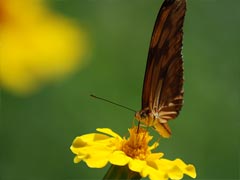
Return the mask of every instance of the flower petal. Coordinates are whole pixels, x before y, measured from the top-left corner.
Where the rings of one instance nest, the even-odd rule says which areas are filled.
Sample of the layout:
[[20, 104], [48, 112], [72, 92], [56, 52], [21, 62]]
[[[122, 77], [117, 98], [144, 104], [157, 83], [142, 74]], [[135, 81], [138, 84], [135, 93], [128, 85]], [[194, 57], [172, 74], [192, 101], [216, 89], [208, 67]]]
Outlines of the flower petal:
[[186, 171], [184, 173], [189, 176], [193, 178], [196, 178], [197, 174], [196, 173], [195, 167], [191, 164], [189, 165], [185, 168]]
[[129, 166], [128, 164], [130, 170], [141, 173], [142, 169], [146, 166], [146, 161], [141, 160], [137, 159], [133, 159], [129, 162]]
[[97, 128], [96, 130], [99, 132], [104, 133], [113, 137], [122, 139], [119, 135], [111, 130], [112, 129], [106, 128]]
[[196, 178], [196, 172], [195, 167], [191, 164], [187, 165], [180, 159], [176, 159], [175, 161], [174, 159], [174, 163], [183, 171], [183, 173], [193, 178]]
[[141, 173], [140, 173], [142, 177], [143, 177], [149, 176], [149, 179], [154, 180], [167, 180], [168, 178], [167, 174], [165, 172], [158, 169], [156, 169], [153, 167], [148, 165], [146, 166], [145, 166]]
[[108, 157], [112, 152], [112, 150], [104, 147], [95, 146], [91, 146], [91, 147], [84, 149], [84, 150], [80, 156], [83, 157], [84, 154], [86, 156], [83, 159], [87, 164], [89, 167], [94, 168], [100, 168], [104, 167], [107, 163], [109, 159]]
[[103, 134], [95, 133], [90, 133], [92, 134], [88, 134], [81, 136], [77, 137], [73, 142], [72, 146], [70, 148], [73, 153], [77, 155], [74, 159], [74, 162], [77, 163], [81, 161], [81, 160], [85, 161], [88, 166], [92, 168], [101, 168], [105, 166], [108, 162], [110, 154], [115, 150], [115, 146], [112, 142], [114, 138]]
[[87, 163], [88, 167], [93, 168], [102, 168], [107, 165], [108, 161], [108, 159], [106, 158], [104, 158], [100, 156], [99, 158], [95, 158], [97, 157], [86, 159], [85, 162]]
[[164, 156], [164, 153], [160, 152], [161, 153], [153, 153], [148, 156], [146, 160], [149, 161], [151, 161], [159, 159]]
[[78, 163], [83, 159], [78, 157], [79, 156], [75, 156], [74, 159], [74, 163]]
[[84, 148], [88, 146], [91, 146], [91, 144], [95, 144], [96, 146], [97, 142], [100, 143], [106, 144], [109, 140], [110, 137], [102, 134], [92, 133], [90, 134], [88, 134], [80, 136], [75, 138], [73, 142], [71, 148], [70, 146], [71, 151], [75, 154], [80, 154], [78, 153], [82, 152], [82, 148]]
[[168, 171], [168, 175], [171, 179], [175, 179], [178, 180], [183, 178], [183, 173], [179, 167], [178, 166], [174, 166]]
[[160, 143], [156, 142], [148, 148], [150, 149], [148, 150], [152, 150], [155, 149], [160, 145], [158, 144]]
[[109, 158], [109, 162], [112, 164], [120, 166], [124, 166], [125, 165], [129, 162], [131, 158], [126, 155], [123, 151], [117, 151], [113, 152]]
[[149, 176], [149, 179], [152, 180], [168, 180], [168, 178], [167, 174], [160, 171], [160, 172], [153, 169], [152, 170], [148, 172]]

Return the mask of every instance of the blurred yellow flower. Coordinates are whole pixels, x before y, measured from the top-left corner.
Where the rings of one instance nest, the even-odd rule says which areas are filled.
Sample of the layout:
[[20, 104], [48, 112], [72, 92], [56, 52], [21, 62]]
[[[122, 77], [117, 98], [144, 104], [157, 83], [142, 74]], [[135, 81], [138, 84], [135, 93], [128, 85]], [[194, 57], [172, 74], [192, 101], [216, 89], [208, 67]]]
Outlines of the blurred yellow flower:
[[0, 1], [0, 88], [4, 88], [13, 92], [20, 94], [26, 94], [38, 89], [42, 85], [62, 77], [76, 69], [82, 62], [83, 55], [85, 54], [85, 39], [84, 34], [75, 23], [64, 17], [50, 11], [46, 6], [42, 0], [6, 0], [4, 1]]
[[155, 142], [152, 146], [148, 146], [149, 142], [152, 138], [145, 129], [141, 128], [134, 127], [129, 129], [130, 137], [126, 139], [121, 137], [110, 129], [106, 128], [98, 128], [97, 131], [102, 133], [93, 133], [80, 136], [75, 138], [70, 149], [75, 155], [74, 162], [77, 163], [81, 161], [85, 161], [88, 166], [92, 168], [101, 168], [105, 166], [109, 162], [114, 165], [121, 166], [127, 165], [131, 171], [137, 172], [143, 177], [148, 177], [153, 180], [154, 179], [160, 180], [175, 179], [182, 179], [184, 174], [194, 178], [196, 177], [195, 167], [191, 164], [187, 165], [180, 159], [173, 160], [173, 161], [162, 158], [164, 153], [152, 153], [151, 150], [155, 149], [159, 144]]

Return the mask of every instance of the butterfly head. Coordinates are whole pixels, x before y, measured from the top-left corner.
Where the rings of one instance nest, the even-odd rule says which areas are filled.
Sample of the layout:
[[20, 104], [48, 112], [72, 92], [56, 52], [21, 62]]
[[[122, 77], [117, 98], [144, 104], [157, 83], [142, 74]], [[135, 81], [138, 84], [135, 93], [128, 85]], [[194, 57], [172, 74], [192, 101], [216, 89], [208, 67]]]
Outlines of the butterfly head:
[[145, 125], [145, 126], [149, 127], [153, 127], [161, 136], [165, 138], [169, 138], [171, 134], [171, 131], [167, 123], [167, 120], [166, 120], [162, 118], [161, 117], [160, 113], [158, 113], [149, 109], [145, 108], [145, 109], [138, 111], [135, 115], [135, 119], [139, 121]]
[[135, 119], [143, 123], [148, 126], [153, 126], [154, 120], [154, 118], [152, 112], [148, 109], [144, 109], [142, 110], [141, 110], [135, 113]]
[[147, 116], [146, 112], [142, 111], [139, 111], [135, 113], [135, 119], [139, 120], [137, 121], [142, 121], [142, 120], [147, 118]]

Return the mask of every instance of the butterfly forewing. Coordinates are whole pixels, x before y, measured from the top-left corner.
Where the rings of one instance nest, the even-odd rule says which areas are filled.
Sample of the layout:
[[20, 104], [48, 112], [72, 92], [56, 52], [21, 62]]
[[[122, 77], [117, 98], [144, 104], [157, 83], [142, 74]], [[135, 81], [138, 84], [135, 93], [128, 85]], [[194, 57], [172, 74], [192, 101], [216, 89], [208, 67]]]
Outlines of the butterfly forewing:
[[148, 118], [152, 118], [153, 124], [145, 121], [145, 124], [152, 126], [164, 137], [169, 137], [171, 133], [166, 121], [176, 118], [181, 109], [183, 101], [183, 62], [181, 52], [182, 48], [183, 30], [182, 31], [186, 7], [186, 0], [165, 0], [160, 10], [156, 20], [151, 40], [148, 56], [142, 95], [142, 109], [140, 112], [148, 116]]

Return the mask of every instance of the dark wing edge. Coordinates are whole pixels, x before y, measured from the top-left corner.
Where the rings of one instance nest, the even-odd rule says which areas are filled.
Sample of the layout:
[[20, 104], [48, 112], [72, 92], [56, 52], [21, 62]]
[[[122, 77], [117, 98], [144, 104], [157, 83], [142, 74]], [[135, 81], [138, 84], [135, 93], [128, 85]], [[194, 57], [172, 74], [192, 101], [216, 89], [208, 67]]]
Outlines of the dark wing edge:
[[142, 95], [142, 109], [149, 107], [151, 111], [153, 109], [157, 111], [164, 113], [162, 117], [166, 120], [174, 119], [178, 115], [183, 103], [183, 63], [181, 51], [182, 49], [183, 29], [183, 25], [186, 8], [186, 0], [165, 0], [159, 12], [154, 28], [150, 45], [146, 69], [145, 73], [143, 90]]

